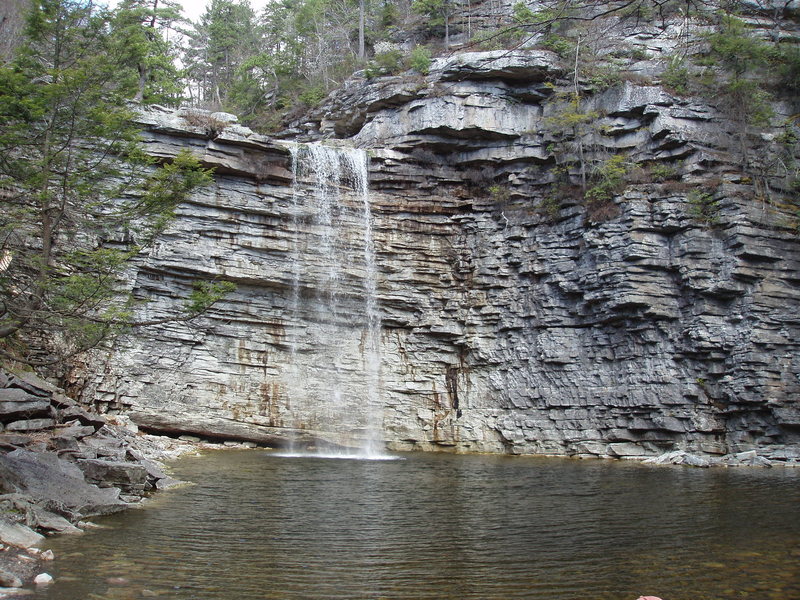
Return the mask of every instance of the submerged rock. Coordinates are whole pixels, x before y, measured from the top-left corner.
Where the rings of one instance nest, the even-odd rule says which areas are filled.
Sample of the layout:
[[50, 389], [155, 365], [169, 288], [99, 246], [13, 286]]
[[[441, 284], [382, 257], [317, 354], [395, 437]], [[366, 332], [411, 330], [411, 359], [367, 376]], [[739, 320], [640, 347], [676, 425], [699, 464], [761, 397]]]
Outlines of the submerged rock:
[[34, 578], [34, 583], [37, 585], [48, 585], [52, 583], [54, 579], [50, 574], [46, 573], [41, 573]]
[[14, 574], [9, 572], [2, 568], [0, 568], [0, 587], [19, 588], [23, 586], [23, 582], [19, 577]]

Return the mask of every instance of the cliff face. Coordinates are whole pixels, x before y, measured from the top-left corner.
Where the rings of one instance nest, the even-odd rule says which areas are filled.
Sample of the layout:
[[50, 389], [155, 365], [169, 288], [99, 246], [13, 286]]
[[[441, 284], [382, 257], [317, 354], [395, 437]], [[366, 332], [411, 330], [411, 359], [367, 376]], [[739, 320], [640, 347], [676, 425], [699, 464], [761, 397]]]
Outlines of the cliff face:
[[[145, 319], [176, 314], [194, 279], [224, 278], [237, 282], [238, 290], [197, 323], [177, 322], [126, 336], [111, 355], [96, 356], [74, 375], [86, 398], [105, 410], [126, 410], [138, 424], [154, 429], [273, 443], [322, 439], [350, 445], [376, 431], [392, 448], [639, 457], [679, 449], [717, 454], [754, 449], [771, 458], [800, 458], [800, 318], [800, 244], [789, 213], [760, 195], [758, 184], [779, 190], [781, 183], [767, 173], [760, 182], [742, 168], [740, 126], [711, 101], [671, 95], [653, 79], [632, 78], [606, 90], [584, 95], [579, 114], [593, 114], [593, 130], [582, 137], [605, 169], [614, 155], [625, 156], [624, 175], [602, 195], [575, 191], [581, 174], [577, 158], [567, 166], [572, 183], [566, 187], [556, 172], [559, 152], [577, 154], [585, 148], [558, 148], [565, 137], [554, 130], [570, 106], [552, 85], [569, 75], [554, 53], [525, 50], [463, 53], [437, 60], [428, 76], [352, 80], [294, 132], [297, 139], [348, 138], [347, 144], [370, 149], [368, 211], [352, 176], [321, 184], [310, 167], [293, 167], [291, 147], [206, 115], [152, 110], [143, 116], [151, 153], [167, 157], [188, 146], [218, 171], [213, 185], [182, 206], [174, 225], [130, 277]], [[779, 130], [747, 140], [751, 164], [780, 155]], [[379, 364], [371, 366], [368, 324], [370, 293], [380, 316]], [[318, 195], [323, 187], [336, 196], [326, 225]], [[791, 107], [776, 105], [775, 124], [789, 119]], [[370, 283], [369, 243], [374, 247], [374, 295]], [[642, 34], [642, 44], [654, 53], [652, 38]]]

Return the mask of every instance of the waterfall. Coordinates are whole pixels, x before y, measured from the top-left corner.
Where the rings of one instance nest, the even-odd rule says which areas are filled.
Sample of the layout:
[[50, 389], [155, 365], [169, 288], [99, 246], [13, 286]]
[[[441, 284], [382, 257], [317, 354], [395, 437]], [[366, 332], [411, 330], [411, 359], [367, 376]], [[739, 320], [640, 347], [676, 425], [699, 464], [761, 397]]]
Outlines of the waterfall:
[[368, 156], [364, 151], [311, 144], [291, 146], [293, 183], [292, 216], [290, 327], [288, 332], [289, 362], [285, 379], [294, 429], [315, 431], [319, 449], [325, 442], [350, 449], [364, 457], [378, 457], [383, 453], [382, 430], [383, 413], [380, 394], [380, 342], [381, 320], [377, 297], [377, 272], [368, 181]]

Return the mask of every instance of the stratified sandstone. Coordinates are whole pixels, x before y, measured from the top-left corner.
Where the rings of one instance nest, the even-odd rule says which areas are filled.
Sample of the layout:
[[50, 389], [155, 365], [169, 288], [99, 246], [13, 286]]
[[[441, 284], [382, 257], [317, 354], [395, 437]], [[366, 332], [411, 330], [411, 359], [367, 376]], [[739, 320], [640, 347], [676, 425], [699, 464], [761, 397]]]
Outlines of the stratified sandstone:
[[[599, 213], [578, 197], [553, 198], [553, 115], [559, 110], [552, 86], [566, 73], [552, 52], [461, 53], [436, 62], [429, 76], [352, 80], [290, 134], [303, 139], [329, 137], [370, 149], [370, 202], [377, 271], [377, 301], [382, 321], [379, 393], [384, 437], [390, 448], [638, 457], [681, 451], [719, 455], [749, 451], [778, 460], [800, 459], [799, 242], [788, 215], [763, 200], [740, 165], [735, 126], [711, 100], [675, 97], [651, 79], [588, 94], [583, 110], [599, 114], [594, 151], [621, 153], [640, 166]], [[176, 222], [131, 274], [131, 287], [143, 301], [139, 315], [146, 319], [177, 315], [193, 280], [222, 278], [236, 282], [239, 288], [203, 319], [150, 328], [120, 340], [114, 353], [99, 355], [75, 374], [75, 385], [102, 410], [126, 412], [141, 426], [155, 430], [275, 444], [320, 439], [349, 443], [367, 426], [360, 410], [370, 396], [364, 376], [363, 309], [366, 269], [356, 260], [341, 269], [339, 311], [329, 319], [295, 299], [313, 297], [321, 262], [306, 207], [314, 193], [307, 179], [294, 188], [288, 147], [232, 123], [227, 115], [206, 115], [210, 123], [229, 122], [221, 131], [196, 126], [199, 117], [154, 108], [143, 114], [148, 149], [165, 158], [188, 146], [218, 172], [214, 184], [181, 207]], [[364, 238], [363, 223], [353, 218], [339, 222], [341, 239], [356, 252]], [[777, 149], [772, 134], [757, 139], [749, 151], [764, 158]], [[318, 406], [330, 406], [333, 398], [347, 407], [345, 419], [331, 419]], [[675, 177], [658, 179], [648, 175], [656, 164], [666, 166]], [[697, 200], [713, 201], [713, 216], [698, 210]], [[341, 205], [355, 207], [356, 199], [345, 195]], [[299, 270], [297, 248], [308, 250]]]

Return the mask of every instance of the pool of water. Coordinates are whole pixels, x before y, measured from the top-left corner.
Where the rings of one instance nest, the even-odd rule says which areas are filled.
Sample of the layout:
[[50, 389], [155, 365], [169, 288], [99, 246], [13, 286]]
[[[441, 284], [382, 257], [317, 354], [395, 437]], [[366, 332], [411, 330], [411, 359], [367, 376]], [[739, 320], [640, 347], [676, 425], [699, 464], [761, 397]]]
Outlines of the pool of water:
[[57, 556], [51, 570], [56, 584], [37, 592], [35, 598], [53, 600], [127, 599], [154, 597], [182, 600], [473, 599], [634, 600], [640, 595], [658, 595], [665, 600], [800, 599], [800, 469], [696, 469], [598, 461], [420, 454], [379, 461], [278, 456], [268, 451], [219, 451], [179, 460], [172, 466], [176, 476], [196, 484], [158, 494], [146, 507], [97, 520], [105, 528], [49, 541]]

